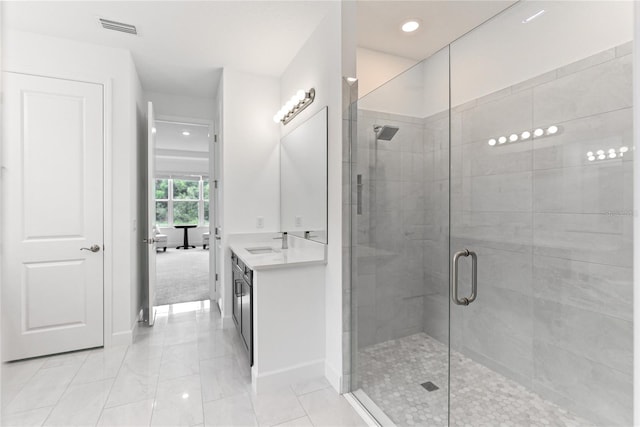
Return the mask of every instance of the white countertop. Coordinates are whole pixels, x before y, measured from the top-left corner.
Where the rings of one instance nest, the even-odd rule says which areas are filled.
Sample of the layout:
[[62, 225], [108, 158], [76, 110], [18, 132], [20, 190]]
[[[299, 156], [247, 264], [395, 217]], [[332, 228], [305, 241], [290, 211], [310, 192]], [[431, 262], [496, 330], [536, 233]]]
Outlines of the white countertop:
[[[326, 264], [326, 245], [324, 244], [289, 235], [288, 238], [288, 249], [281, 249], [282, 245], [282, 240], [273, 240], [281, 234], [269, 233], [262, 235], [231, 235], [228, 243], [230, 248], [247, 266], [253, 270], [261, 270], [301, 266], [319, 264]], [[274, 252], [262, 254], [252, 254], [246, 249], [257, 248], [264, 248], [266, 247], [273, 248]]]

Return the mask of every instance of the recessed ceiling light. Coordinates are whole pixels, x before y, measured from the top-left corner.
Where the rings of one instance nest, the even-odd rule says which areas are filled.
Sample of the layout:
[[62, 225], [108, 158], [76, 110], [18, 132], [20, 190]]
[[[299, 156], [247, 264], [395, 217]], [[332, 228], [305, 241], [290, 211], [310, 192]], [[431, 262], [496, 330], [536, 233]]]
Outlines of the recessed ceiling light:
[[525, 24], [530, 22], [545, 13], [545, 11], [546, 10], [542, 9], [529, 17], [523, 20], [522, 23]]
[[420, 26], [420, 23], [416, 20], [410, 20], [405, 22], [402, 26], [402, 31], [407, 32], [407, 33], [416, 31]]
[[185, 130], [185, 131], [182, 132], [182, 135], [185, 136], [189, 136], [190, 134], [190, 132]]

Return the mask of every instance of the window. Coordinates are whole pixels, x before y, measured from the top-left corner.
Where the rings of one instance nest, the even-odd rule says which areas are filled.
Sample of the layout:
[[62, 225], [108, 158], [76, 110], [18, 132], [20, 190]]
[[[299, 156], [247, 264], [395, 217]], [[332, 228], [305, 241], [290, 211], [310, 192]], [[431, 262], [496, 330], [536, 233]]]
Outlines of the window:
[[209, 181], [198, 176], [198, 179], [188, 178], [183, 179], [175, 178], [164, 179], [160, 178], [156, 179], [155, 184], [155, 193], [156, 221], [158, 225], [162, 226], [185, 225], [193, 224], [198, 225], [209, 225]]
[[155, 195], [156, 203], [155, 201], [156, 211], [156, 223], [160, 226], [167, 226], [169, 223], [168, 209], [169, 199], [169, 180], [165, 179], [155, 179]]

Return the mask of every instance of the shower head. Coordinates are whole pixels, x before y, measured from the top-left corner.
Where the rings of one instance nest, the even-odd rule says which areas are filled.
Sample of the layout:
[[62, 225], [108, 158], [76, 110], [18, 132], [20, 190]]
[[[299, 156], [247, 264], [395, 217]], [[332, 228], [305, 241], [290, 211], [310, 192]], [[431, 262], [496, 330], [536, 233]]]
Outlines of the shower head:
[[380, 140], [389, 141], [393, 138], [398, 131], [399, 127], [384, 125], [385, 126], [374, 125], [374, 131], [376, 135], [376, 139]]

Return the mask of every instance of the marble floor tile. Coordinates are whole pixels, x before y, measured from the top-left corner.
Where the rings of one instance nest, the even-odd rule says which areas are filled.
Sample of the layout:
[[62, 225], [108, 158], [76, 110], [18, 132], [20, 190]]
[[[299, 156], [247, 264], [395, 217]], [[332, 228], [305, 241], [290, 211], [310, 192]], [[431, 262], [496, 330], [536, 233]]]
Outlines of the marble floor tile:
[[308, 416], [305, 416], [300, 418], [285, 422], [285, 423], [279, 424], [275, 427], [313, 427], [313, 425], [311, 421]]
[[241, 394], [211, 402], [205, 403], [204, 410], [205, 426], [210, 427], [224, 427], [257, 426], [258, 422], [252, 404], [250, 394]]
[[323, 377], [297, 383], [291, 386], [295, 394], [298, 396], [331, 387], [327, 379]]
[[198, 375], [178, 378], [159, 383], [157, 389], [155, 401], [151, 422], [151, 426], [192, 426], [203, 422], [203, 409], [200, 379]]
[[127, 346], [121, 346], [105, 349], [100, 349], [92, 351], [88, 356], [80, 368], [73, 380], [73, 384], [87, 383], [110, 378], [115, 378], [121, 366], [127, 350]]
[[55, 405], [64, 392], [78, 370], [80, 366], [74, 365], [43, 369], [39, 370], [25, 385], [15, 397], [7, 396], [10, 401], [4, 411], [6, 413], [13, 413]]
[[52, 407], [46, 407], [33, 410], [11, 414], [3, 414], [0, 425], [7, 427], [19, 427], [42, 426], [45, 420], [51, 412]]
[[153, 399], [149, 399], [142, 401], [104, 409], [97, 425], [101, 427], [128, 427], [149, 426], [151, 419], [154, 401]]
[[318, 427], [323, 426], [329, 427], [338, 426], [367, 426], [367, 423], [360, 417], [349, 403], [332, 388], [327, 388], [297, 397], [314, 426]]
[[197, 304], [192, 307], [180, 303], [176, 309], [162, 308], [154, 327], [139, 327], [131, 346], [88, 350], [4, 364], [2, 368], [2, 426], [78, 425], [83, 426], [148, 426], [152, 425], [185, 426], [301, 426], [324, 425], [334, 427], [364, 424], [344, 399], [333, 390], [325, 379], [316, 379], [295, 384], [278, 392], [252, 395], [250, 365], [234, 325], [223, 326], [219, 311]]
[[74, 384], [70, 385], [54, 408], [44, 424], [46, 426], [84, 426], [95, 425], [99, 418], [114, 380], [109, 379], [85, 384]]
[[260, 426], [271, 426], [302, 417], [306, 414], [293, 391], [289, 386], [280, 390], [269, 392], [251, 395], [254, 409]]

